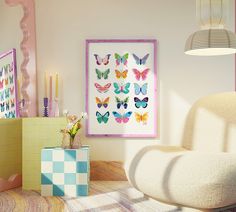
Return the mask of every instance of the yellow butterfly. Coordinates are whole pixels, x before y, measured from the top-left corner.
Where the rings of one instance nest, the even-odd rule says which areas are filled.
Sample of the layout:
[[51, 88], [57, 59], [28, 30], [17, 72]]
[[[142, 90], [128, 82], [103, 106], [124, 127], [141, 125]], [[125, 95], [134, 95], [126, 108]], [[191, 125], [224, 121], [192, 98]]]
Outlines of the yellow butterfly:
[[124, 78], [124, 80], [127, 76], [128, 70], [121, 71], [117, 70], [115, 70], [116, 74], [116, 78], [121, 79], [119, 78]]
[[135, 112], [135, 117], [137, 122], [140, 123], [142, 122], [143, 124], [147, 124], [148, 116], [148, 112], [144, 113], [145, 114], [140, 114]]

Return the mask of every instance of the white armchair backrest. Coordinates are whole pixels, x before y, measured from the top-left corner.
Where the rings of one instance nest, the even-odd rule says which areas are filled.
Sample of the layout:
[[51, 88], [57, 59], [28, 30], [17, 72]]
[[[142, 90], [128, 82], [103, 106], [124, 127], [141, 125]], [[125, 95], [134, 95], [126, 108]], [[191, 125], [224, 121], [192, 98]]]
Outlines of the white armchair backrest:
[[199, 99], [192, 107], [188, 115], [186, 120], [182, 143], [184, 147], [188, 149], [193, 150], [208, 152], [236, 152], [236, 92], [230, 92], [226, 93], [223, 93], [212, 95]]

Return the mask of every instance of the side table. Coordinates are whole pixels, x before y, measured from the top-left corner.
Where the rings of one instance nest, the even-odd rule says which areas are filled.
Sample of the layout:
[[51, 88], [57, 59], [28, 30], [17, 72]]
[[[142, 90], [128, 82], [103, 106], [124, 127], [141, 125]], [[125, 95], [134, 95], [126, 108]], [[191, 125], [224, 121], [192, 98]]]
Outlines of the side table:
[[89, 146], [83, 146], [79, 149], [67, 149], [57, 148], [51, 147], [42, 149], [41, 154], [41, 195], [44, 196], [71, 196], [69, 197], [88, 196], [89, 184], [89, 175], [90, 171], [89, 154]]

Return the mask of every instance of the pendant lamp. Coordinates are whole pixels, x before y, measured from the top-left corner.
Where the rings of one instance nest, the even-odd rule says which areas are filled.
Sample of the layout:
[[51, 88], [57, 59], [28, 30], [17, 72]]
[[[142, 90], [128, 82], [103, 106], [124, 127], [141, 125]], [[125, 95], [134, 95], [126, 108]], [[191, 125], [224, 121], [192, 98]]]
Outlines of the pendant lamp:
[[208, 56], [223, 55], [232, 54], [236, 53], [236, 37], [235, 33], [224, 28], [225, 23], [224, 19], [225, 19], [223, 12], [225, 8], [224, 3], [225, 0], [197, 0], [197, 10], [199, 18], [199, 22], [202, 29], [190, 35], [186, 42], [185, 47], [185, 54], [191, 55], [202, 56]]

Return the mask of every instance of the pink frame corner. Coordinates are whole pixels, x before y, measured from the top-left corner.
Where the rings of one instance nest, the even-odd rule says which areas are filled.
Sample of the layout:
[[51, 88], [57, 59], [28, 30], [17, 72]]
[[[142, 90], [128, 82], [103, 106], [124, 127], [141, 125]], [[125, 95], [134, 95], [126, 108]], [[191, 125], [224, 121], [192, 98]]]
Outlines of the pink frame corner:
[[126, 43], [153, 43], [154, 47], [154, 79], [155, 83], [154, 86], [154, 90], [156, 98], [154, 103], [154, 107], [156, 108], [154, 116], [156, 117], [156, 119], [154, 123], [155, 132], [153, 134], [149, 134], [145, 135], [145, 134], [141, 135], [133, 134], [125, 134], [127, 135], [119, 134], [114, 134], [110, 135], [106, 134], [92, 134], [92, 135], [88, 133], [89, 129], [88, 130], [89, 124], [89, 120], [86, 120], [86, 137], [95, 137], [99, 138], [104, 137], [127, 138], [155, 138], [159, 135], [157, 132], [157, 125], [158, 121], [157, 114], [158, 114], [157, 109], [158, 104], [157, 99], [157, 76], [158, 72], [157, 63], [157, 49], [158, 41], [155, 39], [87, 39], [86, 41], [85, 39], [86, 51], [86, 62], [85, 66], [86, 78], [86, 96], [85, 107], [87, 114], [88, 112], [88, 103], [89, 105], [88, 98], [88, 93], [89, 89], [88, 84], [88, 76], [89, 66], [88, 62], [89, 50], [89, 44], [92, 43], [121, 43], [119, 42]]
[[24, 13], [23, 17], [20, 23], [21, 28], [23, 33], [23, 39], [20, 45], [21, 46], [21, 50], [23, 54], [23, 61], [21, 65], [21, 71], [23, 79], [22, 80], [22, 85], [21, 89], [22, 97], [25, 101], [25, 104], [21, 111], [21, 117], [33, 117], [37, 116], [38, 112], [37, 99], [37, 81], [36, 58], [36, 40], [35, 17], [35, 5], [34, 0], [5, 0], [6, 4], [10, 6], [14, 6], [21, 5]]

